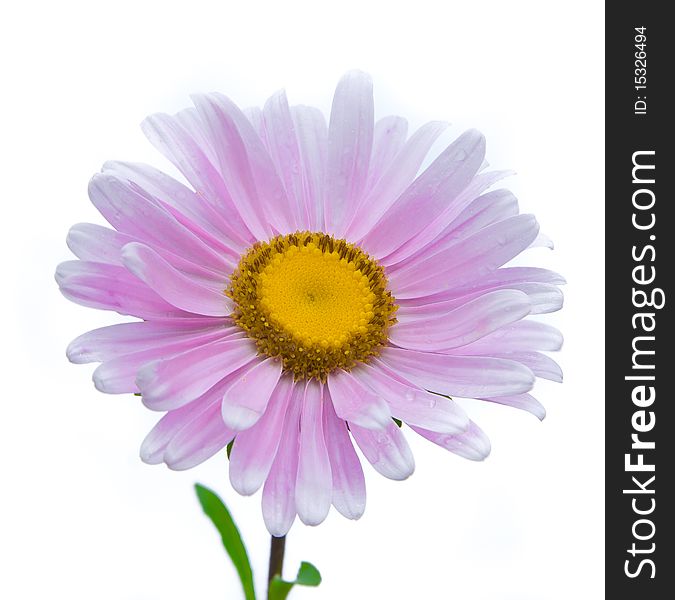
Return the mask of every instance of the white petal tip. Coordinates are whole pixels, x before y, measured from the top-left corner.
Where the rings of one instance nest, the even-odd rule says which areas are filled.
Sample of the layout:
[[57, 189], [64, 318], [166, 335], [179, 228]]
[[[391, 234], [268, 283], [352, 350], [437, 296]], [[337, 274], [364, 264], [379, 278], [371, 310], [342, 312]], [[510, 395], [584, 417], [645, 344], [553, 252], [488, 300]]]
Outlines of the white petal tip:
[[351, 80], [358, 80], [362, 82], [372, 84], [372, 77], [367, 73], [361, 70], [357, 69], [351, 69], [344, 74], [341, 79], [340, 82]]
[[358, 520], [362, 517], [365, 512], [365, 507], [362, 508], [364, 509], [354, 511], [354, 510], [348, 512], [346, 511], [342, 512], [341, 510], [340, 514], [341, 514], [346, 518], [354, 521]]
[[142, 462], [149, 465], [155, 465], [163, 463], [163, 452], [147, 451], [142, 448], [140, 449], [139, 456]]
[[487, 459], [491, 452], [491, 443], [486, 438], [485, 440], [475, 441], [471, 446], [467, 446], [461, 450], [453, 450], [453, 452], [466, 459], [476, 462], [481, 462]]
[[98, 367], [94, 372], [92, 376], [92, 380], [96, 389], [102, 393], [111, 394], [126, 393], [119, 390], [112, 386], [111, 383], [107, 377], [99, 372]]
[[122, 262], [127, 269], [140, 278], [142, 278], [142, 269], [139, 265], [138, 258], [143, 256], [146, 251], [144, 246], [138, 242], [131, 242], [124, 245], [121, 249], [120, 254]]
[[144, 395], [150, 392], [148, 389], [156, 379], [157, 369], [160, 363], [160, 360], [154, 360], [143, 365], [137, 372], [135, 382], [137, 386]]
[[233, 489], [239, 494], [246, 497], [254, 495], [260, 488], [260, 485], [255, 487], [249, 486], [236, 486], [232, 484]]
[[345, 500], [344, 498], [334, 497], [332, 503], [336, 510], [344, 517], [351, 520], [357, 520], [361, 518], [365, 511], [366, 505], [365, 501], [351, 500]]
[[66, 356], [69, 361], [74, 364], [82, 364], [90, 362], [89, 358], [85, 350], [81, 348], [77, 345], [75, 343], [71, 343], [66, 350]]
[[264, 519], [265, 525], [267, 529], [271, 536], [276, 537], [284, 537], [288, 533], [292, 526], [295, 520], [295, 515], [289, 522], [275, 522], [271, 519]]
[[54, 278], [57, 284], [60, 288], [62, 286], [67, 278], [69, 269], [68, 263], [60, 263], [57, 267], [54, 273]]
[[491, 443], [488, 437], [483, 433], [479, 438], [475, 440], [472, 449], [476, 453], [476, 458], [471, 459], [479, 462], [485, 460], [490, 455], [491, 451]]
[[515, 393], [525, 393], [531, 391], [534, 386], [536, 382], [536, 377], [534, 373], [528, 369], [529, 372], [529, 376], [523, 378], [522, 388]]
[[262, 415], [259, 413], [246, 407], [224, 403], [221, 411], [223, 421], [226, 426], [236, 431], [242, 431], [250, 428], [259, 420]]
[[485, 144], [485, 136], [478, 129], [472, 128], [463, 132], [459, 137], [465, 140], [470, 140], [478, 146], [484, 148]]
[[305, 513], [298, 508], [298, 515], [302, 523], [308, 526], [317, 526], [321, 524], [326, 518], [328, 514], [328, 510], [312, 511]]
[[151, 391], [146, 390], [146, 391], [141, 390], [141, 400], [144, 406], [150, 410], [157, 411], [166, 411], [176, 407], [172, 401], [171, 397], [167, 398], [163, 395], [162, 390], [155, 389]]
[[443, 434], [458, 435], [466, 431], [470, 422], [467, 416], [467, 419], [462, 421], [454, 420], [439, 421], [434, 424], [432, 430]]
[[182, 461], [171, 462], [170, 459], [167, 459], [163, 462], [166, 462], [168, 468], [173, 471], [183, 471], [188, 470], [196, 465], [190, 463], [186, 463]]
[[257, 477], [251, 477], [248, 473], [242, 476], [233, 476], [230, 470], [230, 482], [234, 490], [242, 496], [250, 496], [256, 493], [260, 488], [263, 482], [264, 481]]
[[413, 465], [411, 468], [407, 470], [402, 472], [391, 473], [384, 475], [389, 479], [397, 481], [403, 481], [407, 479], [413, 475], [415, 469]]
[[92, 380], [94, 385], [97, 390], [104, 393], [106, 392], [105, 387], [105, 383], [102, 378], [98, 376], [95, 372], [92, 376]]

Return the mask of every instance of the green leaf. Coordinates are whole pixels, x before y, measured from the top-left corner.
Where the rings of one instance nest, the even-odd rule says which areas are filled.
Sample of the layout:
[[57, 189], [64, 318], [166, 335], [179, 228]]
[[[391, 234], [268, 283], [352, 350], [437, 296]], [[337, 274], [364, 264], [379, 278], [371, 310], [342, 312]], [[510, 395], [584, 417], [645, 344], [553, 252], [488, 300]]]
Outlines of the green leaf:
[[289, 582], [282, 579], [277, 575], [271, 580], [269, 592], [268, 600], [285, 600], [290, 592], [294, 585], [299, 585], [311, 587], [317, 587], [321, 582], [321, 576], [317, 568], [309, 562], [302, 562], [298, 571], [295, 581]]
[[308, 562], [302, 562], [297, 575], [296, 582], [294, 583], [305, 586], [315, 587], [320, 585], [322, 579], [319, 571], [315, 566]]
[[402, 421], [394, 417], [392, 417], [392, 418], [396, 425], [400, 428], [402, 427]]
[[246, 600], [255, 600], [255, 595], [252, 571], [247, 552], [242, 540], [238, 529], [225, 505], [218, 495], [211, 490], [197, 483], [195, 489], [200, 503], [204, 512], [214, 524], [221, 536], [222, 542], [238, 573], [245, 595]]
[[285, 581], [278, 575], [275, 575], [270, 584], [268, 595], [268, 600], [285, 600], [293, 587], [294, 583]]
[[230, 459], [230, 457], [234, 441], [234, 439], [227, 444], [226, 448], [226, 452], [228, 460]]

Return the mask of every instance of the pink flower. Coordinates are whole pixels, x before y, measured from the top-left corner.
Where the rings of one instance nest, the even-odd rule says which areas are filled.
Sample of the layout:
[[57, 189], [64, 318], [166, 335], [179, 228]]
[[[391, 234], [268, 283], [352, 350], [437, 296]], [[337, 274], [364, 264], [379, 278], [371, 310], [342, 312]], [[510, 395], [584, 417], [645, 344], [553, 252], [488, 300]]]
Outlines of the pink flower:
[[352, 439], [375, 469], [389, 479], [405, 479], [414, 471], [413, 457], [396, 418], [427, 439], [470, 460], [481, 460], [491, 451], [487, 437], [450, 396], [473, 398], [523, 408], [543, 419], [544, 409], [529, 393], [537, 377], [561, 381], [561, 370], [543, 351], [558, 350], [563, 340], [556, 329], [525, 317], [560, 309], [562, 277], [544, 269], [503, 266], [539, 239], [536, 218], [519, 214], [516, 198], [507, 190], [486, 191], [508, 173], [484, 170], [485, 139], [476, 130], [463, 133], [419, 176], [420, 165], [445, 125], [433, 121], [408, 136], [406, 120], [393, 116], [374, 121], [371, 78], [355, 71], [346, 75], [337, 87], [328, 126], [317, 108], [289, 105], [283, 92], [270, 97], [263, 109], [242, 110], [218, 93], [194, 97], [195, 106], [173, 115], [151, 115], [142, 126], [150, 141], [179, 168], [189, 186], [143, 164], [110, 162], [90, 181], [89, 198], [114, 229], [86, 223], [73, 226], [66, 241], [78, 259], [60, 265], [55, 276], [65, 297], [81, 304], [138, 317], [140, 321], [104, 327], [84, 334], [69, 344], [68, 357], [74, 363], [102, 362], [93, 375], [96, 388], [107, 393], [140, 393], [147, 408], [166, 412], [142, 444], [141, 458], [151, 464], [164, 462], [172, 469], [190, 469], [231, 443], [230, 481], [238, 493], [249, 495], [263, 486], [262, 509], [270, 533], [286, 534], [296, 516], [311, 526], [324, 521], [331, 504], [347, 518], [360, 518], [365, 506], [364, 476]]

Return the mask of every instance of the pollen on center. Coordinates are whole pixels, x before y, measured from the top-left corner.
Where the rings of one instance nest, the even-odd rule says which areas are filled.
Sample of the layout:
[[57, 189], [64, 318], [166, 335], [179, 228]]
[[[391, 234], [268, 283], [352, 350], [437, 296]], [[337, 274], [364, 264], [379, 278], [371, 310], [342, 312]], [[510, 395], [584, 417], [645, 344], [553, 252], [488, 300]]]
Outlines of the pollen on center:
[[255, 244], [242, 258], [226, 292], [236, 303], [233, 319], [255, 340], [261, 353], [282, 359], [285, 369], [293, 372], [297, 379], [314, 377], [323, 381], [331, 370], [350, 369], [357, 363], [366, 361], [386, 343], [388, 329], [395, 321], [396, 304], [389, 291], [382, 267], [356, 246], [322, 233], [299, 232], [290, 235], [278, 236], [267, 242]]

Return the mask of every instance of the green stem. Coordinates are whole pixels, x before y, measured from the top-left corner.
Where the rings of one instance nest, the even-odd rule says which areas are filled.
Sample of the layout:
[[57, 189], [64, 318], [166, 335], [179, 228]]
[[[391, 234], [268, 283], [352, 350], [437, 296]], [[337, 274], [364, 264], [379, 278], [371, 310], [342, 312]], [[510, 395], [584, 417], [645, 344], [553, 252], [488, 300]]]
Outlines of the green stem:
[[277, 575], [282, 576], [282, 572], [285, 550], [286, 536], [279, 537], [271, 536], [270, 555], [269, 561], [268, 582], [268, 598], [269, 596], [269, 586], [273, 578]]

